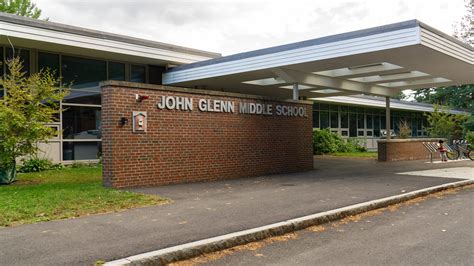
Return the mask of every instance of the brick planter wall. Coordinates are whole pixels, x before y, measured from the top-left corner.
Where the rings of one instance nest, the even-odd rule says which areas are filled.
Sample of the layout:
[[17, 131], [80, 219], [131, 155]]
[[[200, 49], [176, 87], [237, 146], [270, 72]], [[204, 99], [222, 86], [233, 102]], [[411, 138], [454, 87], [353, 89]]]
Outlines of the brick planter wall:
[[[262, 97], [237, 94], [122, 82], [109, 81], [102, 84], [102, 129], [103, 171], [104, 185], [118, 188], [161, 185], [175, 183], [216, 180], [309, 170], [313, 168], [312, 145], [312, 103], [303, 101], [277, 101]], [[276, 105], [306, 107], [308, 117], [293, 117], [270, 115], [240, 114], [239, 109], [239, 102], [272, 104], [274, 113]], [[160, 109], [156, 108], [162, 96], [188, 97], [193, 99], [193, 111]], [[203, 112], [198, 109], [198, 99], [222, 100], [235, 102], [235, 113]], [[132, 133], [132, 111], [146, 111], [148, 128], [146, 133]], [[147, 94], [150, 98], [141, 102], [135, 101], [135, 94]], [[122, 117], [128, 118], [129, 122], [123, 126], [119, 123]]]
[[393, 139], [388, 141], [386, 140], [378, 140], [378, 161], [385, 162], [395, 161], [418, 160], [430, 160], [430, 155], [427, 149], [423, 146], [423, 142], [437, 142], [441, 139], [427, 139]]

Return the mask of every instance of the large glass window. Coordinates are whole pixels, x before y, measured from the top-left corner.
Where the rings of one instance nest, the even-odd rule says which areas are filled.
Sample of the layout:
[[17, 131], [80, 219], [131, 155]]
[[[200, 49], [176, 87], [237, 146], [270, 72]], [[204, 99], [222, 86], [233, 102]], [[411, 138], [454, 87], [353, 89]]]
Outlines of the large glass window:
[[319, 111], [314, 111], [313, 114], [313, 128], [319, 128]]
[[131, 65], [131, 74], [130, 81], [134, 82], [145, 83], [146, 81], [146, 68], [145, 66], [135, 65]]
[[97, 107], [71, 106], [65, 106], [65, 110], [63, 110], [63, 139], [101, 139], [100, 131], [101, 113], [101, 109]]
[[339, 128], [338, 117], [338, 113], [336, 112], [331, 112], [330, 115], [330, 120], [331, 122], [330, 127], [333, 128]]
[[322, 129], [329, 128], [329, 112], [320, 112], [320, 128]]
[[106, 66], [106, 62], [104, 61], [88, 59], [66, 56], [62, 56], [62, 70], [63, 82], [64, 86], [71, 86], [72, 89], [90, 90], [99, 91], [99, 82], [103, 81], [107, 79]]
[[108, 65], [108, 79], [111, 80], [125, 81], [125, 64], [112, 62], [109, 62]]
[[357, 114], [353, 113], [350, 113], [349, 116], [349, 136], [352, 137], [357, 137]]
[[100, 141], [93, 141], [91, 142], [63, 142], [63, 160], [92, 160], [100, 158], [101, 149], [102, 149]]
[[341, 112], [341, 128], [349, 128], [349, 116], [347, 112]]
[[39, 52], [38, 55], [38, 68], [40, 71], [43, 70], [48, 70], [54, 73], [54, 74], [57, 79], [60, 75], [59, 59], [59, 55], [55, 54], [45, 53]]
[[376, 115], [375, 117], [374, 115], [374, 136], [376, 137], [380, 137], [380, 116]]

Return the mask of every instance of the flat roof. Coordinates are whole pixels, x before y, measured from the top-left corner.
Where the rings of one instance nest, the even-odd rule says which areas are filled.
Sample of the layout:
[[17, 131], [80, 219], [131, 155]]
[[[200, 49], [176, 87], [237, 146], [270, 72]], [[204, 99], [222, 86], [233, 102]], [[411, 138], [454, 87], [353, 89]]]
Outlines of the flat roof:
[[474, 83], [474, 48], [417, 20], [411, 20], [402, 22], [299, 42], [237, 54], [176, 67], [167, 71], [163, 76], [163, 81], [166, 85], [194, 87], [219, 90], [238, 91], [245, 93], [290, 97], [292, 93], [290, 85], [297, 84], [300, 95], [310, 98], [364, 94], [368, 95], [393, 96], [405, 89], [413, 89]]
[[[194, 56], [185, 62], [173, 62], [176, 63], [189, 63], [212, 58], [221, 57], [220, 53], [206, 51], [154, 41], [127, 36], [123, 35], [100, 31], [79, 27], [48, 21], [36, 19], [0, 12], [0, 35], [5, 35], [14, 38], [25, 38], [32, 41], [38, 41], [54, 43], [65, 45], [75, 45], [79, 47], [83, 47], [91, 50], [95, 48], [87, 44], [92, 40], [96, 40], [108, 41], [102, 45], [112, 48], [112, 44], [120, 44], [124, 53], [136, 47], [149, 48], [156, 50], [166, 51], [189, 56]], [[72, 35], [76, 37], [81, 36], [87, 38], [82, 40], [75, 39], [71, 39]], [[75, 41], [71, 43], [61, 42], [68, 39]], [[129, 47], [123, 47], [125, 44], [132, 45]], [[197, 60], [192, 60], [193, 57]]]

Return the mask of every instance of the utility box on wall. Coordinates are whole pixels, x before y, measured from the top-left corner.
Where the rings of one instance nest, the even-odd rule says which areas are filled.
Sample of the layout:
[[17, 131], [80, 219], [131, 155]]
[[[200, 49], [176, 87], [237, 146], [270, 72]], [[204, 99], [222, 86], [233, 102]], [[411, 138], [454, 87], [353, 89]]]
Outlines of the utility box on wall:
[[[313, 170], [312, 124], [312, 101], [279, 101], [263, 97], [229, 93], [114, 81], [102, 82], [102, 132], [103, 154], [103, 176], [105, 185], [117, 188], [160, 185], [178, 183], [214, 180]], [[121, 119], [132, 116], [132, 123], [120, 123]], [[136, 95], [148, 96], [137, 102]]]

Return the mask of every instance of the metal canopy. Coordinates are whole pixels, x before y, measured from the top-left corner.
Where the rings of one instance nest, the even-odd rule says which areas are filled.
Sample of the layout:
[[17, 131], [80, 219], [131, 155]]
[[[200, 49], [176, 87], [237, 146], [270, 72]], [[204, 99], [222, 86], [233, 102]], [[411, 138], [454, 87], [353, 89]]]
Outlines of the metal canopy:
[[297, 95], [312, 98], [365, 94], [384, 96], [394, 96], [402, 90], [474, 83], [474, 50], [472, 46], [461, 42], [416, 20], [404, 22], [300, 42], [218, 58], [177, 67], [163, 74], [163, 83], [169, 85], [236, 92], [287, 98], [291, 98], [293, 94], [292, 90], [297, 83]]

